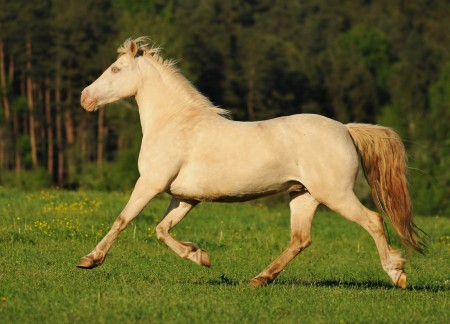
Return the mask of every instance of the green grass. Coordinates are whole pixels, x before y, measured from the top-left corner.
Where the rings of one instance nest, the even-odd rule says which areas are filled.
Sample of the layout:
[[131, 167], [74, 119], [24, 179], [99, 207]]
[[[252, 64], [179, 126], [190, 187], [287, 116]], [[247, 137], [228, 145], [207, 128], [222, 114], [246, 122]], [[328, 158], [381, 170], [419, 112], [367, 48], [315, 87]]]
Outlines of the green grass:
[[[195, 242], [210, 254], [212, 265], [210, 269], [202, 268], [189, 261], [183, 260], [156, 239], [155, 228], [168, 203], [166, 195], [155, 199], [117, 240], [104, 264], [93, 270], [82, 270], [75, 267], [80, 257], [88, 253], [106, 232], [126, 202], [128, 195], [119, 193], [46, 191], [27, 192], [0, 188], [0, 323], [59, 322], [173, 322], [235, 322], [320, 323], [375, 322], [450, 323], [450, 219], [443, 216], [417, 217], [415, 222], [430, 235], [428, 255], [424, 256], [414, 254], [407, 263], [408, 289], [396, 289], [381, 268], [375, 247], [369, 235], [356, 225], [331, 212], [320, 211], [313, 222], [313, 244], [290, 264], [272, 285], [256, 289], [247, 286], [248, 281], [280, 254], [289, 242], [289, 208], [267, 207], [261, 204], [201, 204], [171, 232], [179, 239]], [[394, 234], [390, 229], [392, 244], [399, 246]]]

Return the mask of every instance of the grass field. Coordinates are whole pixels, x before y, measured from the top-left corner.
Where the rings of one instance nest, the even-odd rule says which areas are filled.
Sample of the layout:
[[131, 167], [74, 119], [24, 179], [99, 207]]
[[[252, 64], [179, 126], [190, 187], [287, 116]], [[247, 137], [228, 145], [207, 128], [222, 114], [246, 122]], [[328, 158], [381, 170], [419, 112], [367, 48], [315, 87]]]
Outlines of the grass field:
[[[81, 270], [74, 267], [80, 257], [88, 253], [106, 232], [126, 202], [128, 195], [120, 193], [46, 191], [28, 192], [0, 188], [0, 323], [122, 322], [169, 323], [215, 322], [224, 323], [367, 323], [450, 323], [450, 218], [443, 216], [416, 217], [416, 223], [430, 235], [428, 255], [422, 256], [414, 253], [407, 264], [408, 288], [404, 290], [395, 288], [381, 268], [374, 244], [368, 234], [356, 225], [331, 212], [319, 211], [313, 223], [313, 244], [288, 266], [272, 285], [256, 289], [248, 287], [248, 281], [280, 254], [289, 242], [289, 208], [270, 207], [260, 204], [201, 204], [171, 232], [182, 240], [195, 242], [210, 254], [212, 265], [210, 269], [200, 267], [179, 257], [156, 239], [155, 228], [168, 203], [168, 197], [156, 198], [117, 240], [104, 264], [93, 270]], [[390, 230], [392, 243], [399, 247], [394, 232]]]

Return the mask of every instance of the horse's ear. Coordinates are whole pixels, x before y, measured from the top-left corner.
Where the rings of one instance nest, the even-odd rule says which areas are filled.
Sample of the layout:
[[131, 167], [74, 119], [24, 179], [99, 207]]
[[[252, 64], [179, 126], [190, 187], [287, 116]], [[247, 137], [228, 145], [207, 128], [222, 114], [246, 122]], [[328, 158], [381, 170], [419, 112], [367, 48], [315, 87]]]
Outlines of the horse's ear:
[[135, 58], [137, 51], [138, 53], [138, 46], [134, 40], [132, 40], [130, 44], [130, 52], [133, 58], [134, 56]]

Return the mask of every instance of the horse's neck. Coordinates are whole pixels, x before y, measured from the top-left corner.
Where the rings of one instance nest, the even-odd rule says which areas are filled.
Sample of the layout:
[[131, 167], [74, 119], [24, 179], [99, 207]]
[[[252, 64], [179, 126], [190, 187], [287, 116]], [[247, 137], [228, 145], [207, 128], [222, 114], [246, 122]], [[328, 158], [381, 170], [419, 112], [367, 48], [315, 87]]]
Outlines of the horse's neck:
[[174, 117], [182, 118], [183, 115], [192, 115], [193, 110], [201, 114], [202, 112], [206, 113], [205, 109], [209, 101], [198, 92], [181, 76], [171, 75], [172, 72], [161, 70], [159, 69], [160, 75], [154, 79], [145, 81], [135, 97], [138, 104], [141, 123], [143, 134], [147, 132], [156, 130], [169, 124], [175, 119]]
[[[163, 120], [170, 112], [170, 105], [165, 104], [157, 101], [152, 97], [152, 92], [147, 92], [142, 95], [138, 94], [135, 98], [137, 102], [138, 106], [141, 125], [143, 134], [146, 134], [148, 131], [155, 130], [161, 125]], [[166, 110], [166, 106], [169, 106], [169, 110]]]

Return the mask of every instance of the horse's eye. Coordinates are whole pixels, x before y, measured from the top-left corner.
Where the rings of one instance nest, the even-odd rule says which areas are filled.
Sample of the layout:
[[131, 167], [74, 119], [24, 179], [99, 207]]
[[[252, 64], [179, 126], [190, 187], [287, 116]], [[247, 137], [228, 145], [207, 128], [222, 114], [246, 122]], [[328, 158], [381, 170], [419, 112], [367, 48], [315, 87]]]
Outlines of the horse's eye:
[[121, 70], [117, 67], [115, 66], [111, 68], [111, 70], [113, 73], [117, 73]]

